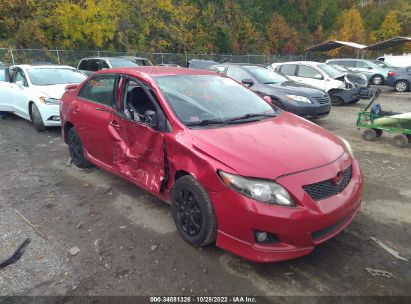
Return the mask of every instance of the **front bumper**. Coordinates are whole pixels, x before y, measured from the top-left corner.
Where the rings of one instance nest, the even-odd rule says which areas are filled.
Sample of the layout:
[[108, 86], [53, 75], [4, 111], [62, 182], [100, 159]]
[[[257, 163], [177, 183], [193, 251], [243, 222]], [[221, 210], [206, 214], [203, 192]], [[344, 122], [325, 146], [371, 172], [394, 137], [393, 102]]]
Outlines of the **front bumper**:
[[[352, 178], [344, 190], [338, 194], [324, 200], [314, 201], [303, 189], [301, 185], [314, 183], [332, 178], [340, 170], [342, 165], [349, 166], [350, 161], [347, 155], [344, 159], [320, 168], [283, 177], [276, 181], [287, 189], [293, 196], [298, 205], [294, 208], [275, 206], [257, 202], [229, 189], [223, 191], [211, 193], [211, 197], [215, 210], [218, 222], [217, 246], [231, 252], [248, 260], [256, 262], [273, 262], [291, 259], [308, 254], [313, 250], [315, 246], [322, 243], [336, 235], [349, 225], [359, 211], [361, 200], [361, 192], [363, 184], [363, 178], [357, 161], [352, 160]], [[253, 232], [254, 230], [268, 232], [276, 236], [279, 242], [271, 244], [256, 243]]]
[[59, 105], [54, 105], [39, 104], [38, 107], [42, 117], [44, 125], [48, 127], [59, 126], [61, 126]]
[[323, 104], [315, 104], [317, 103], [309, 104], [304, 104], [300, 103], [298, 104], [292, 104], [288, 101], [286, 105], [284, 101], [284, 106], [285, 110], [292, 113], [305, 118], [308, 119], [312, 119], [326, 117], [329, 113], [331, 109], [331, 103]]

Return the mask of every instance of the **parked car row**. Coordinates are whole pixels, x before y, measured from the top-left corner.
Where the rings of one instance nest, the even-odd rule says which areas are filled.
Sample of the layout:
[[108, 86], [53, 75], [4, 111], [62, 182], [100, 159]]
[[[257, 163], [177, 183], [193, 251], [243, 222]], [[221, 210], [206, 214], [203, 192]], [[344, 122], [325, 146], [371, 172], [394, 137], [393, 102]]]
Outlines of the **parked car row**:
[[[33, 122], [38, 131], [49, 125], [60, 125], [73, 163], [79, 167], [98, 166], [131, 182], [171, 205], [172, 215], [178, 231], [184, 240], [197, 247], [213, 243], [222, 248], [251, 261], [264, 262], [280, 261], [308, 254], [318, 245], [333, 237], [350, 224], [360, 208], [363, 179], [358, 163], [353, 156], [349, 143], [313, 123], [281, 109], [272, 103], [275, 96], [289, 104], [298, 103], [321, 107], [329, 111], [330, 103], [327, 93], [303, 84], [296, 84], [287, 77], [262, 67], [225, 65], [216, 66], [225, 76], [209, 71], [175, 67], [137, 67], [101, 69], [87, 78], [82, 72], [68, 66], [32, 65], [18, 65], [8, 69], [11, 82], [0, 83], [0, 110], [10, 111]], [[316, 98], [328, 100], [322, 105]]]

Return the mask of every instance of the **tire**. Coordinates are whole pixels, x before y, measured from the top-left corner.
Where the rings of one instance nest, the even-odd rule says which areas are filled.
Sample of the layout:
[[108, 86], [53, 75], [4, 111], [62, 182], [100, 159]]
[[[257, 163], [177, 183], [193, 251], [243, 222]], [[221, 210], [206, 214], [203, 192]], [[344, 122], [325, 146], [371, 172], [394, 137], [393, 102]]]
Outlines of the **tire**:
[[42, 117], [40, 111], [39, 111], [37, 106], [33, 103], [31, 105], [31, 118], [33, 125], [37, 131], [45, 131], [46, 129], [45, 125], [44, 125]]
[[333, 95], [331, 97], [331, 102], [333, 106], [340, 106], [344, 104], [344, 99], [339, 96]]
[[395, 136], [392, 138], [392, 144], [400, 148], [404, 148], [408, 143], [409, 142], [409, 138], [405, 135], [404, 134], [400, 134]]
[[67, 142], [68, 142], [69, 151], [72, 161], [76, 166], [80, 168], [84, 168], [91, 167], [91, 163], [86, 160], [84, 156], [84, 151], [82, 143], [74, 127], [68, 131], [67, 139], [68, 138]]
[[358, 103], [360, 100], [361, 99], [356, 99], [350, 102], [353, 104]]
[[400, 80], [398, 81], [394, 84], [394, 88], [396, 92], [405, 92], [409, 90], [409, 85], [408, 81], [404, 80]]
[[178, 231], [183, 239], [190, 244], [196, 247], [200, 247], [215, 242], [217, 231], [217, 223], [212, 204], [207, 192], [199, 183], [196, 179], [189, 175], [187, 175], [177, 179], [172, 190], [172, 200], [171, 205], [173, 218]]
[[376, 130], [372, 129], [365, 129], [362, 133], [362, 137], [364, 140], [371, 141], [375, 141], [377, 137], [377, 133]]
[[383, 76], [379, 75], [374, 75], [370, 80], [371, 84], [376, 85], [383, 85], [384, 81], [384, 80]]

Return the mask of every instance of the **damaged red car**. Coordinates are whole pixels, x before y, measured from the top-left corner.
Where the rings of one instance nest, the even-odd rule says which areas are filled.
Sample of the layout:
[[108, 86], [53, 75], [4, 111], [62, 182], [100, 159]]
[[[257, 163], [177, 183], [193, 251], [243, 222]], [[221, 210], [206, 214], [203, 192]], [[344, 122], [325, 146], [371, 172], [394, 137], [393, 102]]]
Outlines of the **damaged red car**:
[[270, 262], [291, 259], [308, 254], [316, 246], [336, 235], [351, 223], [360, 207], [363, 178], [358, 164], [347, 141], [332, 134], [311, 122], [276, 108], [254, 93], [231, 79], [206, 71], [169, 67], [133, 67], [99, 71], [80, 85], [68, 85], [61, 102], [62, 131], [74, 164], [82, 168], [92, 164], [111, 172], [131, 182], [170, 204], [176, 227], [183, 239], [194, 246], [203, 246], [211, 243], [251, 261]]

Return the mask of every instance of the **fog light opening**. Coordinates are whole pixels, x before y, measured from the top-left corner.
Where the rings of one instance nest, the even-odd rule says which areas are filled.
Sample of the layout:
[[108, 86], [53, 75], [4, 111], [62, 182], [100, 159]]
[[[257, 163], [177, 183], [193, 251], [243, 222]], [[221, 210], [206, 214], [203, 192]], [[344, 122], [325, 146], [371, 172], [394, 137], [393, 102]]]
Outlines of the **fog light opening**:
[[272, 244], [279, 243], [280, 241], [276, 236], [272, 234], [267, 232], [254, 230], [254, 236], [256, 243], [263, 244]]
[[56, 115], [49, 117], [48, 121], [49, 120], [54, 121], [60, 121], [60, 116]]

